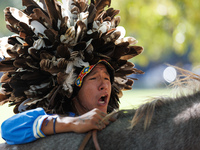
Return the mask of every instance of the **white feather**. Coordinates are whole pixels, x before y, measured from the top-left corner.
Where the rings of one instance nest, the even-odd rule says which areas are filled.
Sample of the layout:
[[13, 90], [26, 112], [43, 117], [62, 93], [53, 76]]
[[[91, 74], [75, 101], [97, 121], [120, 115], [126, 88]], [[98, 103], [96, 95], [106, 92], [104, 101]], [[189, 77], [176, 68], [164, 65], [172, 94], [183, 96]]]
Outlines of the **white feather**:
[[106, 21], [102, 23], [99, 28], [98, 31], [102, 33], [103, 34], [107, 32], [109, 29], [110, 31], [111, 23], [112, 22]]
[[89, 63], [88, 62], [84, 62], [80, 57], [76, 57], [74, 61], [74, 66], [81, 68], [81, 67], [85, 67], [89, 66]]
[[4, 38], [0, 38], [0, 58], [4, 59], [2, 58], [6, 57], [10, 57], [10, 55], [8, 55], [7, 50], [8, 47], [10, 49], [14, 46], [9, 44], [8, 43], [8, 38], [10, 37], [2, 37]]
[[[70, 26], [72, 27], [68, 28], [65, 34], [65, 36], [64, 43], [73, 44], [75, 44], [76, 43], [75, 38], [75, 30], [74, 26]], [[62, 38], [63, 38], [63, 37], [62, 36]]]
[[29, 96], [33, 95], [37, 95], [37, 92], [29, 89], [29, 90], [24, 91], [25, 94]]
[[[84, 62], [80, 57], [76, 57], [74, 60], [69, 62], [65, 71], [66, 74], [72, 74], [70, 73], [74, 71], [74, 66], [77, 67], [81, 68], [84, 67], [89, 66], [89, 63], [88, 62]], [[66, 82], [65, 85], [67, 84]]]
[[19, 68], [15, 71], [18, 72], [23, 72], [27, 71], [27, 69]]
[[65, 36], [63, 35], [61, 35], [60, 38], [61, 43], [67, 43], [67, 40]]
[[43, 3], [38, 0], [33, 0], [41, 7], [44, 11], [44, 7]]
[[6, 89], [5, 88], [1, 88], [0, 91], [1, 94], [6, 94], [6, 90], [5, 92]]
[[30, 90], [34, 91], [40, 89], [47, 87], [50, 85], [50, 82], [46, 83], [43, 83], [39, 85], [32, 85], [30, 86]]
[[124, 27], [122, 26], [117, 26], [115, 32], [120, 31], [121, 33], [120, 37], [119, 38], [119, 39], [124, 38], [124, 37], [126, 33], [126, 31]]
[[16, 37], [17, 41], [21, 43], [22, 45], [27, 42], [25, 42], [25, 41], [18, 37]]
[[35, 41], [34, 40], [33, 46], [34, 48], [39, 50], [40, 49], [45, 47], [45, 43], [43, 39], [39, 39]]
[[87, 34], [92, 34], [93, 32], [91, 29], [87, 31]]
[[72, 6], [73, 0], [62, 0], [63, 5], [62, 5], [64, 9], [63, 10], [62, 15], [63, 13], [63, 17], [66, 16], [70, 17], [69, 18], [68, 21], [69, 19], [69, 26], [67, 27], [74, 26], [75, 23], [74, 18], [77, 18], [76, 14], [74, 17], [74, 14], [71, 13], [71, 9], [75, 6], [73, 4]]
[[63, 84], [63, 89], [66, 91], [70, 91], [68, 92], [72, 93], [73, 89], [72, 85], [74, 85], [76, 78], [77, 75], [74, 73], [74, 69], [73, 68], [66, 78]]
[[93, 24], [93, 28], [87, 31], [87, 34], [92, 34], [94, 32], [98, 31], [98, 30], [100, 26], [101, 25], [99, 21], [94, 21]]
[[61, 20], [59, 18], [58, 21], [57, 26], [59, 30], [61, 25]]
[[115, 42], [116, 45], [121, 43], [124, 42], [129, 42], [129, 45], [133, 45], [138, 43], [138, 42], [135, 38], [131, 37], [124, 37], [126, 38], [117, 39]]
[[[37, 102], [42, 100], [48, 97], [49, 94], [47, 94], [47, 95], [41, 98], [33, 100], [34, 99], [30, 99], [22, 104], [24, 104], [24, 106], [28, 105], [27, 106], [34, 104], [38, 103]], [[27, 102], [30, 101], [32, 102]]]
[[65, 71], [66, 74], [68, 74], [72, 71], [73, 67], [73, 61], [70, 61], [67, 66], [67, 67]]
[[93, 24], [93, 29], [91, 30], [96, 31], [97, 31], [100, 25], [100, 22], [98, 21], [94, 21]]
[[93, 39], [90, 39], [90, 40], [86, 42], [86, 48], [90, 45]]
[[28, 26], [29, 24], [29, 16], [28, 16], [24, 13], [18, 9], [16, 8], [10, 7], [10, 11], [13, 17], [17, 19], [18, 21], [26, 23]]
[[32, 29], [37, 36], [39, 32], [41, 34], [44, 35], [45, 35], [44, 32], [46, 29], [41, 23], [35, 20], [33, 20], [33, 22], [32, 20], [30, 24], [32, 28]]
[[83, 22], [86, 26], [87, 28], [87, 20], [89, 13], [88, 11], [84, 12], [81, 12], [79, 16], [79, 20]]
[[122, 85], [126, 83], [128, 80], [126, 77], [125, 79], [121, 77], [114, 77], [114, 82], [115, 82]]

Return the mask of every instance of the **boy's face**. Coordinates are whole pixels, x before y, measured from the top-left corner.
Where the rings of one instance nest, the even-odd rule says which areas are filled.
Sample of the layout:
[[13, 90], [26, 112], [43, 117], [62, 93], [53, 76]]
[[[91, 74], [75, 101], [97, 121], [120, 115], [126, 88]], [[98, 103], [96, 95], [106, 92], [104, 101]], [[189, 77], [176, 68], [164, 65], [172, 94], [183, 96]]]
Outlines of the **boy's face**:
[[97, 108], [104, 112], [105, 113], [107, 113], [107, 109], [110, 98], [111, 92], [111, 87], [110, 76], [104, 64], [98, 64], [84, 79], [82, 86], [78, 94], [78, 97], [79, 101], [83, 107], [84, 106], [87, 110], [93, 110], [91, 109]]

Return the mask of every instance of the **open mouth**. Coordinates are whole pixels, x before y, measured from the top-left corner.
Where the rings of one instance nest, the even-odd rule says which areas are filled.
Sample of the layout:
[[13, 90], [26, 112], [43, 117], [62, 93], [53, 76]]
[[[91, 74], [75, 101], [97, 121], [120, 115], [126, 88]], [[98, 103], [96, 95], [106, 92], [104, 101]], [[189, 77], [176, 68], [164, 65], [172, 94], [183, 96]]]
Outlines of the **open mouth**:
[[105, 104], [107, 101], [107, 95], [103, 95], [105, 96], [100, 96], [102, 97], [98, 100], [99, 104]]

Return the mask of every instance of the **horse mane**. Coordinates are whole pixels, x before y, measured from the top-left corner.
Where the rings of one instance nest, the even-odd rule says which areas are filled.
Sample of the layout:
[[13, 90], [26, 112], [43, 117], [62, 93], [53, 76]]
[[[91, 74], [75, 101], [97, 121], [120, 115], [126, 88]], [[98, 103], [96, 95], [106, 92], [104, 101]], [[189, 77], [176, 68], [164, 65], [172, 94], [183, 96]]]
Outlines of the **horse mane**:
[[129, 128], [133, 128], [143, 117], [145, 117], [144, 122], [144, 130], [145, 130], [150, 126], [153, 115], [156, 107], [162, 106], [165, 102], [166, 101], [162, 100], [163, 97], [159, 98], [161, 99], [156, 99], [151, 101], [152, 102], [148, 102], [140, 106], [136, 111], [131, 122], [131, 127]]
[[[172, 88], [174, 92], [175, 89], [176, 93], [176, 97], [188, 96], [192, 94], [194, 94], [200, 91], [200, 75], [198, 75], [190, 71], [179, 68], [180, 67], [173, 66], [180, 74], [176, 80], [172, 83], [170, 85]], [[165, 104], [175, 100], [181, 100], [177, 98], [173, 99], [175, 98], [158, 97], [160, 98], [154, 98], [150, 100], [146, 103], [140, 106], [136, 111], [131, 122], [131, 127], [130, 125], [131, 130], [144, 116], [144, 130], [148, 129], [151, 123], [155, 109], [155, 108], [163, 106]]]

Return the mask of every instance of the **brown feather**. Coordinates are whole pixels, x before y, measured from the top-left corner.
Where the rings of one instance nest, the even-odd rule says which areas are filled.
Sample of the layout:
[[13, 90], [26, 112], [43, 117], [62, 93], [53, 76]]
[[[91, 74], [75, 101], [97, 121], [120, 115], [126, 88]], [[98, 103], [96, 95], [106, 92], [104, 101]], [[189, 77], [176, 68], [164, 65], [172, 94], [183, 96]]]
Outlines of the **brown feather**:
[[85, 50], [86, 46], [86, 42], [80, 42], [74, 46], [73, 50], [76, 51], [80, 51]]
[[51, 108], [55, 107], [57, 102], [55, 98], [62, 86], [60, 85], [55, 87], [54, 87], [53, 91], [54, 91], [52, 95], [50, 95], [52, 96], [47, 98], [50, 100], [49, 108]]
[[9, 83], [3, 83], [2, 86], [3, 89], [4, 87], [4, 91], [8, 94], [9, 94], [14, 90], [10, 87]]
[[[64, 106], [71, 97], [73, 92], [74, 81], [78, 75], [74, 72], [83, 60], [90, 64], [94, 64], [100, 59], [106, 59], [113, 66], [116, 71], [115, 77], [120, 81], [112, 85], [116, 87], [112, 98], [115, 102], [114, 107], [118, 108], [118, 95], [122, 95], [121, 90], [131, 89], [134, 79], [130, 79], [125, 76], [134, 73], [144, 73], [134, 67], [134, 64], [128, 62], [127, 60], [141, 53], [144, 48], [137, 46], [129, 46], [137, 43], [136, 40], [130, 37], [119, 39], [120, 33], [116, 28], [120, 21], [120, 16], [114, 17], [120, 12], [111, 8], [104, 10], [106, 6], [110, 6], [111, 0], [91, 0], [90, 5], [87, 0], [64, 0], [70, 5], [62, 6], [64, 12], [61, 12], [61, 4], [56, 0], [38, 0], [44, 5], [40, 7], [35, 0], [22, 0], [23, 5], [27, 7], [22, 11], [11, 7], [5, 8], [5, 18], [7, 22], [7, 28], [13, 32], [19, 34], [18, 36], [13, 36], [8, 39], [10, 47], [5, 49], [11, 57], [0, 62], [0, 70], [8, 72], [1, 77], [2, 86], [9, 98], [2, 101], [0, 103], [10, 101], [12, 105], [16, 105], [14, 112], [19, 112], [20, 105], [27, 110], [42, 106], [47, 111], [64, 113], [66, 106]], [[32, 99], [27, 102], [27, 106], [23, 107], [24, 103], [27, 98]], [[70, 73], [69, 69], [72, 69], [67, 65], [75, 65]], [[66, 73], [68, 70], [69, 74]], [[74, 62], [77, 64], [72, 64]]]
[[119, 14], [120, 10], [115, 10], [112, 8], [110, 8], [106, 10], [107, 17], [108, 15], [111, 19], [111, 21], [114, 17], [115, 16], [118, 14]]
[[13, 87], [13, 92], [11, 93], [13, 93], [15, 97], [19, 97], [24, 96], [24, 91], [29, 89], [29, 87], [27, 83], [25, 81], [21, 80], [17, 80], [14, 78], [13, 77], [9, 83], [10, 87], [11, 86], [12, 89]]
[[7, 71], [11, 72], [9, 71], [15, 71], [15, 67], [13, 65], [13, 60], [6, 59], [8, 60], [4, 60], [0, 62], [0, 72], [9, 72]]
[[[26, 35], [26, 36], [21, 38], [25, 39], [25, 37], [28, 36], [33, 36], [34, 34], [34, 33], [30, 27], [26, 24], [22, 22], [19, 22], [19, 26], [18, 30], [21, 32], [25, 33]], [[21, 37], [21, 36], [20, 35], [20, 37]]]
[[58, 32], [53, 29], [48, 29], [44, 31], [45, 34], [52, 43], [56, 42], [55, 41], [57, 36], [58, 36]]
[[139, 46], [131, 46], [129, 48], [129, 52], [125, 54], [127, 55], [125, 55], [121, 56], [120, 59], [124, 60], [128, 60], [138, 55], [143, 52], [143, 47]]
[[[34, 41], [32, 37], [31, 36], [27, 36], [25, 39], [26, 44], [27, 42], [27, 47], [29, 45], [33, 45]], [[24, 44], [23, 46], [25, 46]]]
[[40, 8], [35, 8], [34, 7], [33, 12], [30, 16], [31, 20], [36, 20], [43, 24], [45, 27], [50, 28], [52, 27], [51, 22], [51, 21], [46, 13], [44, 13], [44, 11]]
[[8, 55], [9, 55], [13, 58], [18, 57], [19, 56], [17, 52], [12, 50], [13, 49], [7, 49], [7, 51]]
[[[21, 46], [21, 43], [15, 38], [18, 36], [12, 36], [8, 38], [8, 43], [12, 45], [20, 44]], [[22, 39], [19, 37], [18, 37], [18, 38]]]
[[57, 29], [58, 19], [62, 20], [60, 19], [62, 18], [61, 16], [61, 9], [59, 5], [58, 7], [56, 0], [45, 0], [45, 4], [46, 4], [50, 20], [51, 20], [51, 24], [53, 28], [57, 30], [58, 28]]
[[130, 43], [126, 42], [128, 43], [124, 43], [120, 45], [115, 45], [115, 49], [112, 57], [116, 59], [118, 59], [122, 56], [123, 56], [129, 52], [129, 48], [128, 50], [127, 46], [124, 46], [129, 44]]
[[95, 0], [95, 5], [97, 10], [96, 17], [104, 10], [104, 7], [108, 6], [109, 7], [111, 3], [111, 0]]
[[[28, 54], [28, 50], [29, 46], [21, 46], [17, 45], [19, 48], [16, 49], [18, 54], [20, 55], [21, 54]], [[15, 46], [14, 45], [14, 47], [15, 47]]]
[[56, 54], [57, 56], [62, 58], [69, 59], [70, 57], [70, 52], [67, 45], [66, 44], [62, 44], [58, 46], [57, 49]]
[[8, 73], [4, 73], [1, 77], [0, 82], [2, 83], [6, 83], [10, 81], [11, 77], [9, 73], [7, 72]]
[[87, 29], [86, 25], [81, 21], [77, 21], [76, 26], [75, 24], [75, 29], [76, 39], [74, 39], [78, 42], [80, 42], [85, 34]]
[[2, 105], [8, 102], [9, 100], [9, 95], [5, 95], [1, 93], [0, 94], [0, 105]]
[[41, 77], [39, 76], [43, 75], [39, 72], [26, 72], [28, 73], [24, 73], [21, 77], [22, 80], [35, 80], [39, 78]]
[[22, 5], [24, 6], [33, 5], [37, 7], [39, 7], [39, 5], [33, 0], [22, 0]]
[[28, 68], [28, 65], [26, 63], [27, 60], [23, 58], [20, 58], [16, 59], [13, 63], [13, 65], [17, 68]]
[[57, 64], [57, 67], [64, 70], [67, 66], [69, 62], [64, 58], [62, 58], [62, 60], [61, 58]]
[[89, 24], [88, 29], [91, 29], [92, 28], [91, 23], [93, 23], [96, 15], [96, 9], [94, 5], [94, 4], [91, 3], [88, 10], [89, 14], [87, 21], [88, 21], [88, 26]]
[[43, 59], [51, 59], [49, 60], [53, 59], [54, 55], [47, 52], [47, 51], [43, 51], [40, 53], [40, 57], [41, 61]]
[[111, 21], [111, 26], [115, 28], [119, 25], [121, 17], [120, 19], [120, 16], [118, 16], [114, 17]]
[[41, 8], [40, 7], [34, 0], [22, 0], [22, 5], [27, 7], [26, 8], [24, 11], [27, 15], [29, 15], [33, 13], [33, 9], [37, 8], [41, 9], [46, 16], [48, 16], [48, 13], [46, 12], [47, 8], [46, 10], [46, 3], [45, 5], [44, 0], [41, 0], [39, 1], [43, 3], [44, 10]]
[[6, 27], [8, 30], [14, 33], [19, 34], [19, 31], [15, 28], [10, 25], [7, 24]]
[[40, 58], [39, 51], [36, 49], [32, 47], [28, 49], [28, 52], [34, 59], [39, 60], [40, 60]]
[[57, 75], [57, 81], [59, 85], [62, 85], [63, 84], [65, 80], [68, 75], [68, 74], [61, 72], [60, 71]]
[[66, 16], [61, 19], [61, 24], [59, 32], [60, 35], [65, 34], [66, 30], [68, 29], [67, 24], [69, 18], [67, 17], [69, 16]]
[[60, 72], [62, 72], [66, 69], [64, 68], [59, 68], [57, 65], [59, 61], [60, 60], [54, 60], [56, 61], [51, 60], [43, 59], [40, 61], [40, 66], [42, 70], [46, 71], [52, 74]]
[[79, 10], [79, 14], [81, 12], [85, 12], [87, 8], [88, 4], [87, 5], [86, 1], [75, 1], [73, 5], [75, 5]]
[[[10, 11], [10, 7], [8, 7], [4, 9], [5, 17], [5, 21], [6, 21], [10, 24], [7, 26], [13, 27], [11, 28], [15, 29], [15, 31], [17, 31], [16, 28], [17, 29], [19, 21], [20, 20], [15, 19], [12, 15]], [[20, 32], [16, 33], [18, 34]]]
[[115, 41], [120, 37], [121, 33], [120, 31], [113, 32], [117, 29], [111, 29], [113, 30], [109, 30], [106, 35], [102, 36], [103, 40], [104, 38], [105, 44], [109, 42], [114, 42]]

